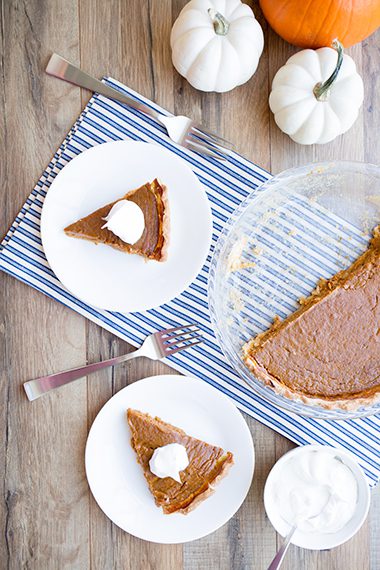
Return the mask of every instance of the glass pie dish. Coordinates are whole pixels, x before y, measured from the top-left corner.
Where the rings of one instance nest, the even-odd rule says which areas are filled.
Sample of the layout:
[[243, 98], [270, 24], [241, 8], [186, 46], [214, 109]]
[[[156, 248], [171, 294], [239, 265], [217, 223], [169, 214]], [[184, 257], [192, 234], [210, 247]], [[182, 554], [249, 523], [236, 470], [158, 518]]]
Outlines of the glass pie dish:
[[353, 410], [327, 409], [318, 405], [311, 405], [279, 395], [271, 387], [256, 379], [243, 360], [242, 347], [251, 338], [268, 329], [276, 317], [284, 319], [299, 307], [299, 300], [310, 295], [321, 278], [328, 279], [340, 270], [345, 269], [362, 253], [366, 250], [374, 228], [380, 223], [380, 166], [356, 162], [336, 161], [308, 165], [288, 170], [272, 178], [246, 198], [235, 211], [224, 227], [216, 245], [210, 269], [209, 302], [212, 322], [219, 343], [228, 361], [255, 393], [272, 404], [291, 412], [319, 419], [347, 419], [380, 413], [380, 402]]

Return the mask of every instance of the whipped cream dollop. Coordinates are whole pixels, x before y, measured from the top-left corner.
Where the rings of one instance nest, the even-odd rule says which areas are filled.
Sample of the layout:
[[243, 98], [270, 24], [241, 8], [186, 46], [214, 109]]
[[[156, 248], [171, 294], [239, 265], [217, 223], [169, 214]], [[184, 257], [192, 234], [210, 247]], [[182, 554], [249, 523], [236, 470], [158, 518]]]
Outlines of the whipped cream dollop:
[[351, 470], [339, 457], [339, 452], [335, 450], [321, 449], [319, 450], [308, 450], [304, 453], [296, 454], [283, 463], [281, 471], [273, 488], [273, 499], [280, 516], [291, 526], [297, 523], [297, 528], [303, 532], [315, 532], [334, 533], [339, 531], [350, 521], [354, 514], [358, 500], [358, 486], [355, 476]]
[[106, 217], [104, 218], [106, 222], [102, 227], [108, 229], [123, 241], [131, 245], [136, 243], [142, 236], [145, 226], [145, 221], [143, 212], [139, 206], [134, 202], [130, 200], [120, 200], [115, 203]]
[[179, 472], [185, 469], [189, 465], [189, 461], [186, 449], [183, 445], [176, 443], [172, 443], [161, 447], [156, 448], [149, 462], [150, 470], [153, 474], [160, 478], [170, 477], [181, 484], [180, 474]]

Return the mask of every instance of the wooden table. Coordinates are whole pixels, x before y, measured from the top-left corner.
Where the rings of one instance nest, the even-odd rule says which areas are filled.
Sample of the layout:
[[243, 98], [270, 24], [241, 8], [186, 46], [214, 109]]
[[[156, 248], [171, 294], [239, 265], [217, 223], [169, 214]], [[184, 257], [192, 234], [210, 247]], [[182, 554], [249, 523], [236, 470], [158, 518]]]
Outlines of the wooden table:
[[[257, 463], [253, 486], [242, 508], [223, 528], [207, 538], [181, 546], [163, 546], [143, 542], [121, 531], [104, 516], [89, 493], [84, 470], [84, 448], [89, 426], [104, 403], [119, 389], [148, 375], [167, 371], [167, 367], [142, 360], [101, 372], [31, 404], [27, 401], [21, 386], [26, 379], [130, 351], [127, 344], [64, 307], [1, 272], [0, 299], [0, 352], [1, 428], [0, 460], [2, 477], [0, 567], [17, 570], [91, 569], [218, 570], [266, 569], [280, 541], [265, 515], [263, 504], [263, 484], [272, 465], [293, 444], [246, 416], [256, 445]], [[198, 93], [172, 69], [169, 40], [171, 25], [185, 2], [181, 0], [6, 0], [2, 1], [0, 122], [1, 184], [0, 234], [5, 233], [49, 160], [90, 95], [44, 74], [49, 55], [55, 50], [97, 77], [108, 73], [175, 112], [189, 115], [229, 138], [242, 153], [273, 173], [311, 161], [338, 158], [378, 162], [380, 118], [379, 33], [350, 50], [365, 81], [365, 101], [358, 120], [348, 134], [325, 146], [301, 147], [279, 132], [268, 109], [268, 92], [274, 73], [295, 50], [269, 30], [255, 2], [253, 8], [265, 31], [266, 45], [256, 74], [247, 84], [223, 95]], [[331, 552], [312, 553], [291, 547], [284, 569], [318, 569], [371, 570], [380, 569], [380, 489], [373, 491], [371, 514], [356, 538]]]

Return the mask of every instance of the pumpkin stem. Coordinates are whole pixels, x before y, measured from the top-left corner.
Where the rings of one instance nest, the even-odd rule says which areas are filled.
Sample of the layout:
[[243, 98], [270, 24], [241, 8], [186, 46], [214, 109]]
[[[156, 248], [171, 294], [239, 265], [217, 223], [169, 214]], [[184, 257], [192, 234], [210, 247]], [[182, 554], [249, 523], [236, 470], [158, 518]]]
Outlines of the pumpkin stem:
[[316, 84], [313, 90], [314, 95], [318, 101], [322, 102], [327, 101], [329, 95], [329, 91], [337, 76], [340, 70], [343, 60], [343, 46], [337, 38], [332, 43], [332, 47], [336, 50], [338, 55], [336, 67], [330, 77], [323, 83], [320, 82]]
[[221, 36], [227, 35], [229, 28], [230, 24], [229, 23], [223, 15], [215, 10], [210, 8], [208, 11], [210, 17], [213, 23], [215, 33], [218, 35], [223, 35]]

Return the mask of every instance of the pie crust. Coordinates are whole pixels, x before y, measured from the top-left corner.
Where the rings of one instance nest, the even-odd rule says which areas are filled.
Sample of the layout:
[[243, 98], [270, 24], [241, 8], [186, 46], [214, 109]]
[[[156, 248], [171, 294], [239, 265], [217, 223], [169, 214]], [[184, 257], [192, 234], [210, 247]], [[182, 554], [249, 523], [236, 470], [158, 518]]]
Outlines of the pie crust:
[[[127, 417], [132, 436], [131, 444], [136, 454], [138, 462], [142, 468], [151, 493], [157, 506], [162, 507], [164, 514], [170, 514], [175, 512], [186, 514], [190, 512], [214, 492], [214, 488], [227, 473], [233, 462], [233, 455], [229, 452], [188, 435], [182, 430], [155, 417], [149, 415], [133, 409], [127, 409]], [[178, 443], [185, 446], [189, 460], [189, 464], [186, 469], [180, 472], [181, 484], [170, 477], [159, 478], [150, 471], [149, 462], [153, 454], [154, 450], [170, 443]]]
[[[169, 207], [166, 186], [156, 179], [151, 182], [129, 192], [118, 200], [104, 206], [65, 228], [65, 233], [69, 236], [84, 239], [97, 243], [102, 243], [127, 253], [140, 255], [149, 260], [166, 261], [169, 242], [170, 225], [169, 220]], [[103, 228], [105, 218], [115, 203], [121, 200], [130, 200], [136, 203], [143, 211], [145, 220], [145, 227], [142, 237], [134, 244], [129, 244], [123, 241], [107, 228]]]
[[283, 321], [277, 318], [269, 329], [255, 337], [243, 346], [243, 359], [257, 378], [285, 397], [311, 405], [318, 405], [328, 409], [354, 410], [364, 405], [371, 405], [380, 400], [380, 234], [378, 226], [368, 248], [348, 269], [341, 271], [328, 280], [321, 280], [310, 296], [302, 301], [300, 308]]

